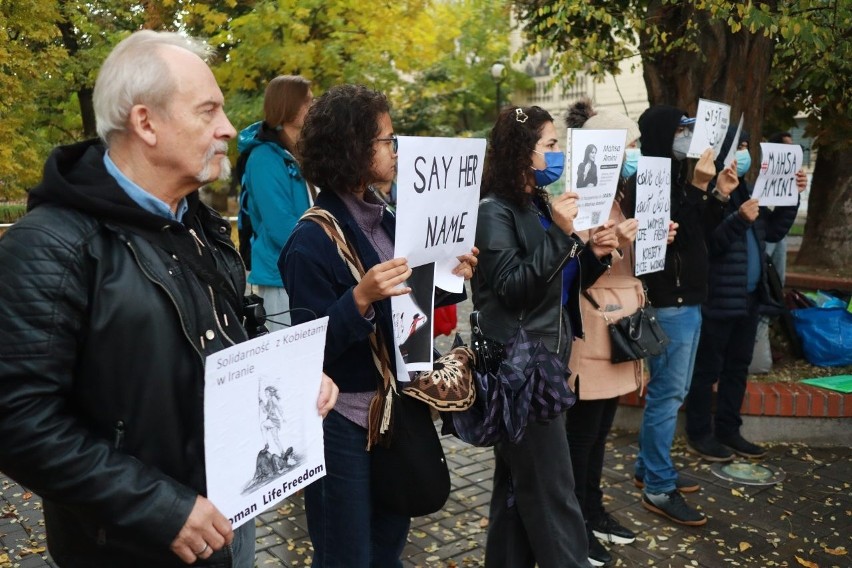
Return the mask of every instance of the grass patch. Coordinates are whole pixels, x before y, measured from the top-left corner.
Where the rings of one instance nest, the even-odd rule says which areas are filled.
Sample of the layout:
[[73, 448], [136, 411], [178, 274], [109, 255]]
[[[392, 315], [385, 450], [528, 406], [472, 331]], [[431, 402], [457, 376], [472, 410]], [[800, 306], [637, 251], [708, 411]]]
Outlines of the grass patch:
[[804, 228], [805, 230], [804, 224], [794, 224], [791, 228], [788, 233], [789, 236], [793, 236], [800, 237], [804, 235]]
[[23, 217], [26, 212], [26, 203], [0, 203], [0, 224], [13, 223], [22, 217]]

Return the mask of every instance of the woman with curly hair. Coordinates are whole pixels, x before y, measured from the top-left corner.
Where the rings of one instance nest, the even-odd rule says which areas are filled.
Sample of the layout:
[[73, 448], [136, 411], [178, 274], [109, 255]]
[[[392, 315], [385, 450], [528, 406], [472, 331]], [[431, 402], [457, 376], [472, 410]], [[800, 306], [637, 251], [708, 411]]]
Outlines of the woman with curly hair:
[[[541, 340], [544, 346], [567, 362], [574, 336], [582, 333], [579, 306], [580, 288], [592, 284], [607, 268], [617, 241], [611, 222], [592, 234], [587, 247], [574, 232], [573, 223], [578, 211], [577, 193], [568, 192], [551, 200], [545, 188], [561, 177], [564, 161], [551, 115], [539, 107], [504, 108], [493, 128], [483, 176], [476, 240], [481, 268], [472, 279], [473, 303], [484, 335], [505, 343], [522, 327], [532, 341]], [[495, 445], [495, 467], [486, 550], [486, 566], [514, 568], [563, 568], [588, 566], [588, 542], [582, 514], [576, 500], [564, 414], [548, 423], [530, 423], [519, 443], [502, 442]]]
[[[340, 256], [335, 244], [317, 223], [303, 219], [297, 225], [284, 248], [278, 263], [291, 303], [293, 322], [298, 324], [317, 317], [329, 316], [323, 368], [341, 390], [334, 410], [323, 421], [327, 476], [305, 489], [308, 530], [314, 547], [313, 566], [321, 568], [402, 567], [400, 559], [411, 519], [382, 509], [370, 491], [370, 447], [376, 440], [375, 422], [370, 420], [371, 403], [377, 396], [378, 375], [369, 339], [374, 330], [389, 354], [395, 351], [390, 297], [410, 293], [410, 288], [402, 286], [412, 272], [405, 258], [393, 258], [395, 219], [372, 185], [392, 182], [396, 173], [397, 145], [386, 96], [362, 86], [344, 85], [333, 88], [317, 99], [307, 114], [299, 146], [302, 158], [302, 170], [307, 180], [321, 188], [314, 204], [335, 217], [367, 274], [358, 282]], [[455, 273], [470, 279], [477, 261], [473, 254], [462, 256]], [[392, 374], [397, 375], [393, 355], [389, 362]], [[465, 297], [459, 293], [446, 299], [458, 301]]]

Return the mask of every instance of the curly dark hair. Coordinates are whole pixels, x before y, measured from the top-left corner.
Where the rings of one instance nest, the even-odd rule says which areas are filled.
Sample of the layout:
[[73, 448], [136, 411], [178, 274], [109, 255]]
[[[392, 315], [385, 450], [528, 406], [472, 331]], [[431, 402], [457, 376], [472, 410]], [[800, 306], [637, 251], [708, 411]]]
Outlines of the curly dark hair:
[[552, 115], [538, 106], [528, 107], [507, 107], [502, 110], [490, 134], [489, 145], [485, 161], [481, 193], [482, 197], [492, 194], [524, 207], [536, 194], [546, 199], [546, 192], [542, 190], [528, 194], [523, 190], [530, 182], [532, 162], [531, 155], [540, 137], [544, 123], [553, 121]]
[[323, 190], [329, 190], [337, 193], [356, 190], [371, 182], [371, 171], [375, 148], [373, 143], [379, 132], [379, 117], [390, 111], [388, 100], [383, 94], [360, 85], [339, 85], [332, 88], [314, 101], [306, 116], [298, 145], [301, 156], [301, 170], [306, 179]]

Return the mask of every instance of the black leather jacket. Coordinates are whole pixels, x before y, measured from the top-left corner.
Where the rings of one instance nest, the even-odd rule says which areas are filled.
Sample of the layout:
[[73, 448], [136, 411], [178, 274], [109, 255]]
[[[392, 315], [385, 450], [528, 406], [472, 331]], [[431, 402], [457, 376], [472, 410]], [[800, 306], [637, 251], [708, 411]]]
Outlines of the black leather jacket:
[[[568, 358], [574, 336], [582, 336], [582, 329], [572, 329], [572, 320], [580, 326], [579, 299], [580, 290], [591, 285], [610, 266], [608, 257], [599, 261], [577, 235], [567, 235], [554, 224], [545, 230], [533, 205], [523, 208], [497, 197], [490, 196], [481, 200], [478, 215], [476, 245], [480, 250], [478, 268], [471, 282], [474, 308], [480, 312], [480, 324], [485, 335], [503, 343], [513, 336], [521, 324], [532, 340], [541, 339], [547, 348]], [[575, 257], [580, 257], [580, 286], [574, 286], [566, 307], [571, 316], [562, 307], [562, 271], [567, 262]]]
[[[47, 165], [45, 183], [31, 193], [30, 205], [38, 205], [0, 239], [0, 438], [0, 469], [43, 497], [49, 550], [60, 566], [185, 566], [168, 548], [188, 517], [198, 494], [206, 494], [203, 419], [205, 357], [246, 338], [240, 322], [241, 305], [200, 279], [181, 258], [183, 252], [207, 249], [216, 268], [241, 299], [245, 284], [243, 264], [230, 242], [230, 225], [192, 196], [185, 225], [138, 210], [102, 168], [102, 149], [91, 146], [65, 148]], [[224, 549], [200, 565], [230, 566], [229, 550]], [[155, 225], [169, 240], [171, 252], [156, 244]], [[82, 170], [91, 183], [83, 188], [73, 177]], [[85, 211], [68, 206], [77, 197]], [[104, 215], [92, 215], [99, 207]]]

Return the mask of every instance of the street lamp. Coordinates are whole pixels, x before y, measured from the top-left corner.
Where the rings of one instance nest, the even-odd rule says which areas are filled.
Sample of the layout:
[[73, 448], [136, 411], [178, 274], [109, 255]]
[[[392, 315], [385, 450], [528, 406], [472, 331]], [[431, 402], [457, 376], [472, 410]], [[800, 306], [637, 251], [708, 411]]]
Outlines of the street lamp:
[[501, 85], [507, 76], [508, 72], [507, 66], [498, 61], [492, 64], [490, 71], [493, 80], [494, 80], [496, 87], [496, 107], [497, 115], [499, 116], [501, 105]]

